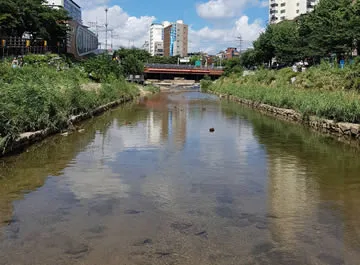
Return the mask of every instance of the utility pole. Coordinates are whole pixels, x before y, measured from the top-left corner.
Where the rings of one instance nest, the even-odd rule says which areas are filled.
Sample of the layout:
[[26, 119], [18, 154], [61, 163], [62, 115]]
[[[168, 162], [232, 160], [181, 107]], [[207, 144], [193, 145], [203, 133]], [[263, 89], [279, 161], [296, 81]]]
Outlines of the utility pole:
[[108, 47], [107, 44], [107, 40], [108, 34], [107, 36], [108, 30], [108, 8], [105, 8], [106, 19], [105, 26], [105, 49], [109, 48]]
[[237, 39], [239, 42], [239, 54], [241, 55], [242, 48], [242, 44], [243, 40], [241, 35], [240, 34], [237, 38]]

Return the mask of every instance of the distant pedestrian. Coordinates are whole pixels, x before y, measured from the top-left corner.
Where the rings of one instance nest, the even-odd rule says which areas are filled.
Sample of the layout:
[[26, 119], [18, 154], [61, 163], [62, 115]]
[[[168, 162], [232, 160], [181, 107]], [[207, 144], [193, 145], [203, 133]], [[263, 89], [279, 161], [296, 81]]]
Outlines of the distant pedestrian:
[[23, 57], [20, 57], [20, 58], [18, 62], [18, 66], [21, 67], [24, 65]]
[[13, 61], [12, 59], [12, 64], [11, 65], [13, 69], [17, 68], [19, 66], [19, 62], [17, 58], [18, 57], [14, 57]]
[[340, 68], [343, 69], [344, 69], [345, 64], [345, 60], [343, 59], [341, 59], [340, 62]]

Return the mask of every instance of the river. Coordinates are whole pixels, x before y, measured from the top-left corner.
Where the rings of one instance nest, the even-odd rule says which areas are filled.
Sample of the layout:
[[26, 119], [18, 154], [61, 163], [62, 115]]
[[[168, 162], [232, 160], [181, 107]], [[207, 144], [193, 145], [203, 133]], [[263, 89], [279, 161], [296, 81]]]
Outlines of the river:
[[[31, 147], [24, 153], [0, 160], [0, 265], [50, 265], [56, 264], [116, 265], [187, 264], [302, 265], [358, 265], [360, 260], [360, 164], [359, 151], [341, 143], [300, 126], [273, 119], [241, 105], [220, 100], [215, 96], [194, 92], [184, 92], [159, 95], [112, 110], [81, 125], [84, 131], [65, 136], [57, 135]], [[216, 132], [209, 132], [209, 128], [214, 128]]]

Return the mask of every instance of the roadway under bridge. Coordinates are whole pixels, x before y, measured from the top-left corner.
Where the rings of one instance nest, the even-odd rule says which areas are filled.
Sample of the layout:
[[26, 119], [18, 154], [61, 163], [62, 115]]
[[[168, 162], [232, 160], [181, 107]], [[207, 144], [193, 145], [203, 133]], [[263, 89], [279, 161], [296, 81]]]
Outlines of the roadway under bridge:
[[144, 75], [145, 80], [149, 79], [166, 80], [166, 79], [183, 78], [187, 80], [193, 80], [198, 81], [204, 78], [204, 76], [208, 76], [214, 80], [222, 76], [223, 72], [223, 68], [209, 67], [200, 67], [185, 65], [160, 64], [159, 64], [145, 64]]

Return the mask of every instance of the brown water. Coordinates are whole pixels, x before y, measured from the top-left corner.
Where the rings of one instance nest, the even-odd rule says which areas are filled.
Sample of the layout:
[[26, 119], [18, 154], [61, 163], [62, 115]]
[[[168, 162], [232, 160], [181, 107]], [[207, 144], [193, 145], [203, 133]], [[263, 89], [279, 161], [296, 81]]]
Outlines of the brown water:
[[[83, 125], [85, 131], [65, 137], [56, 136], [30, 148], [26, 153], [1, 160], [0, 169], [0, 264], [21, 265], [85, 264], [110, 265], [190, 264], [303, 265], [309, 264], [320, 265], [360, 264], [360, 160], [358, 151], [298, 126], [275, 120], [236, 104], [220, 101], [215, 97], [194, 92], [176, 94], [162, 94], [142, 103], [125, 106], [93, 119]], [[210, 127], [216, 128], [214, 133], [209, 132]]]

